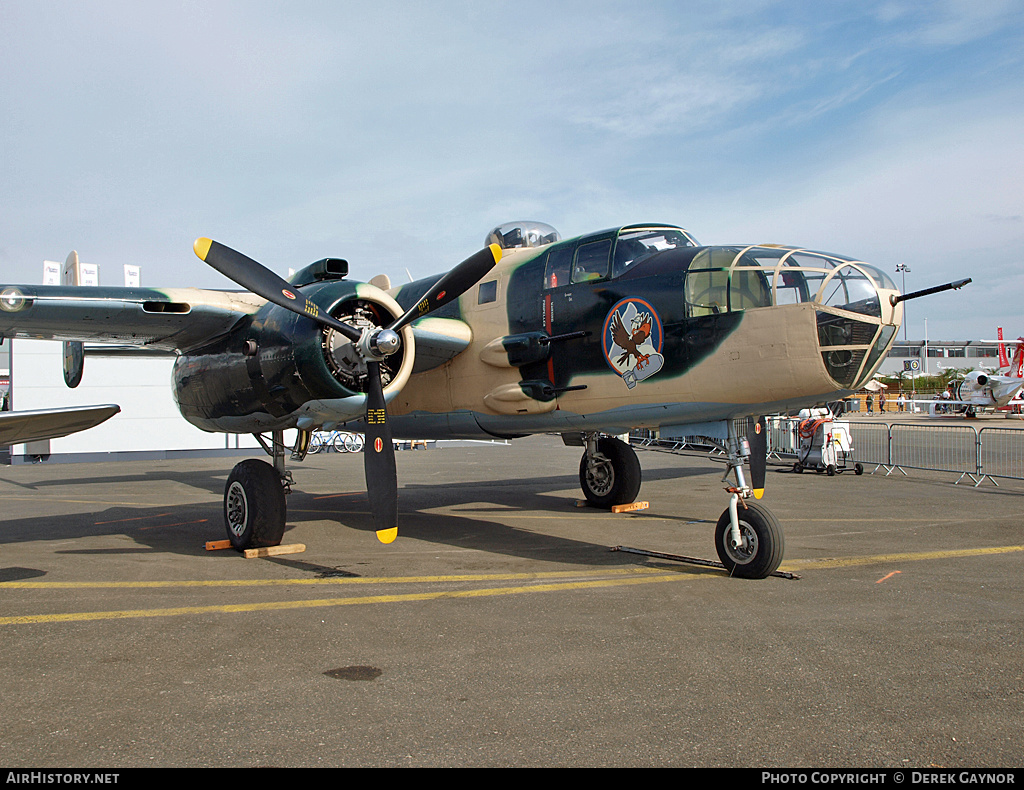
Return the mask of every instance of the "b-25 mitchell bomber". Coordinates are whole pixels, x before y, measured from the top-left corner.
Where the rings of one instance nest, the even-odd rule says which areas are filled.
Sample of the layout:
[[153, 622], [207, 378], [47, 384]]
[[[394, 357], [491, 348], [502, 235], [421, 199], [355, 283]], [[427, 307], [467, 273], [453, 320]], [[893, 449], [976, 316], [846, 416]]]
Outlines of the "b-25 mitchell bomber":
[[[712, 437], [726, 449], [729, 504], [717, 524], [715, 544], [723, 564], [735, 576], [762, 578], [775, 571], [783, 556], [783, 535], [777, 520], [758, 500], [765, 481], [765, 415], [836, 399], [864, 385], [884, 358], [902, 320], [901, 297], [892, 281], [874, 266], [845, 257], [783, 246], [702, 246], [683, 228], [657, 224], [631, 225], [567, 239], [543, 223], [521, 222], [498, 226], [487, 236], [486, 246], [450, 272], [393, 288], [380, 276], [372, 284], [349, 280], [346, 260], [327, 258], [303, 268], [286, 281], [240, 252], [203, 237], [193, 245], [197, 255], [247, 291], [13, 285], [0, 286], [0, 335], [65, 341], [73, 352], [77, 342], [131, 344], [177, 352], [171, 386], [184, 419], [206, 431], [255, 434], [273, 461], [244, 460], [232, 469], [224, 493], [227, 534], [237, 549], [279, 544], [286, 528], [286, 493], [293, 483], [284, 458], [303, 459], [312, 430], [337, 428], [365, 432], [364, 473], [375, 526], [382, 543], [396, 538], [398, 489], [393, 439], [514, 438], [539, 433], [559, 433], [567, 444], [583, 447], [578, 479], [588, 502], [602, 508], [634, 502], [641, 486], [641, 467], [634, 449], [616, 437], [638, 427]], [[65, 353], [65, 379], [72, 385], [81, 377], [82, 354]], [[298, 429], [294, 446], [284, 447], [284, 430]], [[750, 458], [751, 483], [744, 474], [745, 459]]]

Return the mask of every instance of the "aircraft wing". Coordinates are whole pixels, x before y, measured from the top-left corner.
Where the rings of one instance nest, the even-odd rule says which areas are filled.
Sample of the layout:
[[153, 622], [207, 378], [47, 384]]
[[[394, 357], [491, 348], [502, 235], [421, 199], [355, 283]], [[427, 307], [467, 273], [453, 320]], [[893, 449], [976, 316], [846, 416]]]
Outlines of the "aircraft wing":
[[120, 411], [120, 407], [116, 405], [76, 407], [16, 412], [0, 412], [0, 447], [33, 441], [57, 438], [91, 428], [105, 421]]
[[130, 344], [174, 351], [185, 351], [226, 333], [239, 319], [256, 312], [265, 300], [251, 294], [193, 289], [153, 289], [91, 286], [50, 286], [0, 285], [0, 337]]

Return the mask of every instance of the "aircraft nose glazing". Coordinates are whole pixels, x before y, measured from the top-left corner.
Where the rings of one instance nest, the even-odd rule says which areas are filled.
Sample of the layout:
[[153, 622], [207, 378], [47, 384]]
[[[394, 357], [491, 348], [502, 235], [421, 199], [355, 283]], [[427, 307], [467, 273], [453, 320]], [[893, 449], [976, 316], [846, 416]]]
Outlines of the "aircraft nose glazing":
[[694, 259], [687, 280], [687, 300], [693, 310], [706, 310], [708, 314], [749, 308], [806, 304], [814, 306], [818, 344], [827, 373], [841, 388], [853, 389], [869, 379], [891, 345], [902, 318], [902, 306], [892, 304], [891, 296], [899, 293], [894, 282], [879, 269], [866, 263], [837, 255], [772, 245], [756, 245], [744, 248], [707, 248]]

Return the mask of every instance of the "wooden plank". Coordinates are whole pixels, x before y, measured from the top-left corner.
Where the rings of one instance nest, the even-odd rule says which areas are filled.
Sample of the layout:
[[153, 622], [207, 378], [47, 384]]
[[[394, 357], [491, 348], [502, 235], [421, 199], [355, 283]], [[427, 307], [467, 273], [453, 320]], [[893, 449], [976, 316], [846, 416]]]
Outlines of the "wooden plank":
[[634, 511], [645, 510], [649, 508], [649, 502], [645, 501], [639, 501], [628, 504], [612, 506], [611, 510], [614, 513], [632, 512]]
[[208, 551], [228, 549], [232, 548], [230, 540], [211, 541], [207, 541], [204, 548]]
[[304, 544], [289, 544], [277, 546], [244, 550], [243, 554], [245, 558], [257, 558], [282, 555], [300, 553], [304, 552], [306, 548]]

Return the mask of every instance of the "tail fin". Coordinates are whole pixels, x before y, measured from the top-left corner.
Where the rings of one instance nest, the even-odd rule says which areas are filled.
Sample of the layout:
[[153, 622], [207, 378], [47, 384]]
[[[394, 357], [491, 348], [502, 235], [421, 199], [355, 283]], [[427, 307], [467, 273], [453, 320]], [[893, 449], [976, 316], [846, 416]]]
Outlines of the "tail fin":
[[1009, 374], [1018, 378], [1024, 378], [1024, 338], [1018, 338], [1014, 355]]
[[1010, 364], [1009, 358], [1007, 354], [1006, 347], [1003, 342], [1003, 330], [1002, 326], [997, 328], [998, 349], [999, 367], [1002, 368], [1008, 367]]

